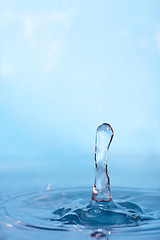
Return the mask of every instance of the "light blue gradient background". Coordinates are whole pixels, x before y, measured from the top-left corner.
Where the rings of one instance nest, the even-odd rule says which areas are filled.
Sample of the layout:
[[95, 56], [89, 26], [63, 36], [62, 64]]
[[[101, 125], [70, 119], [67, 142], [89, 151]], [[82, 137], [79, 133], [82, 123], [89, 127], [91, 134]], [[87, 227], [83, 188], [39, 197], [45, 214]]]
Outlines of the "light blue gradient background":
[[0, 159], [1, 191], [22, 189], [32, 186], [41, 188], [49, 183], [55, 187], [72, 186], [91, 186], [94, 179], [94, 144], [95, 132], [98, 125], [104, 122], [111, 123], [115, 132], [115, 136], [111, 145], [109, 159], [109, 167], [112, 185], [120, 186], [147, 187], [160, 187], [160, 179], [159, 175], [160, 169], [160, 0], [139, 0], [138, 2], [121, 0], [113, 1], [104, 0], [100, 1], [65, 1], [37, 0], [31, 1], [9, 0], [0, 0]]

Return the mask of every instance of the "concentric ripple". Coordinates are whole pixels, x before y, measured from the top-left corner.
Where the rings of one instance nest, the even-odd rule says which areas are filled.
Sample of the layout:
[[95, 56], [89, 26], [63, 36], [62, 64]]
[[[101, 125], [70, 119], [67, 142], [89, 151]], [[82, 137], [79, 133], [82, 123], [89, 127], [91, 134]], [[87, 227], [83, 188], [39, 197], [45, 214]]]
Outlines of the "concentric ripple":
[[[105, 234], [105, 231], [120, 232], [130, 232], [135, 233], [153, 232], [160, 233], [160, 209], [159, 205], [160, 199], [160, 192], [156, 191], [132, 190], [115, 188], [112, 191], [114, 201], [97, 203], [96, 201], [90, 201], [90, 189], [77, 189], [57, 190], [37, 192], [32, 192], [16, 195], [9, 198], [1, 203], [0, 214], [0, 222], [6, 225], [24, 229], [28, 228], [45, 230], [50, 231], [82, 231], [85, 229], [90, 229], [94, 231], [90, 236], [101, 237]], [[103, 233], [98, 231], [103, 229]]]

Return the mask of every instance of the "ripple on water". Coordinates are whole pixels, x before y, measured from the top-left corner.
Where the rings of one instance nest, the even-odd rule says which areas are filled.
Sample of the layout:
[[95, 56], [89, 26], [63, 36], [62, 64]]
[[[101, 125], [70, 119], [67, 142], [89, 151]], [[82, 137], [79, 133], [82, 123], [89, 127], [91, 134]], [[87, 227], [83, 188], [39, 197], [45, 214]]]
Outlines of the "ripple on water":
[[0, 222], [6, 225], [11, 225], [17, 228], [25, 229], [28, 228], [32, 228], [50, 231], [79, 231], [83, 232], [86, 228], [92, 230], [91, 236], [97, 238], [104, 237], [109, 232], [121, 232], [126, 233], [128, 232], [134, 234], [155, 233], [160, 234], [160, 209], [159, 205], [160, 199], [160, 191], [146, 191], [122, 189], [117, 188], [112, 190], [113, 199], [109, 202], [102, 202], [90, 201], [90, 189], [74, 189], [36, 192], [20, 194], [9, 198], [1, 203], [0, 216]]

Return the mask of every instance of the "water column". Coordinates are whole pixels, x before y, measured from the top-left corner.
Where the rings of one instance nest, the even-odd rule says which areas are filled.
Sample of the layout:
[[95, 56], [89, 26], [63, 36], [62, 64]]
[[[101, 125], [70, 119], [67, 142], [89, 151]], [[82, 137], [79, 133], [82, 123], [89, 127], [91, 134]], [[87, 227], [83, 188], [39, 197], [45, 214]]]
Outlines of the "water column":
[[104, 201], [109, 202], [112, 198], [110, 188], [110, 182], [108, 170], [107, 161], [108, 152], [111, 142], [113, 138], [114, 132], [112, 128], [109, 124], [105, 123], [103, 123], [97, 128], [95, 142], [95, 158], [96, 174], [94, 186], [93, 188], [92, 199], [93, 200], [100, 202]]

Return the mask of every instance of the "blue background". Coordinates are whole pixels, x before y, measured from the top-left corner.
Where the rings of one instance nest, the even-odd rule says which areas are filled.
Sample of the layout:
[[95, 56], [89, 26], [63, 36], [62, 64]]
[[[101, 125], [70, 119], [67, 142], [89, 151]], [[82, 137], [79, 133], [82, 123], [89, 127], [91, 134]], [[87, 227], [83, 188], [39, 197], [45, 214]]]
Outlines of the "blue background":
[[94, 179], [94, 144], [95, 132], [98, 125], [104, 122], [110, 123], [115, 131], [115, 135], [111, 146], [108, 160], [112, 186], [159, 188], [160, 183], [160, 67], [160, 0], [139, 0], [138, 2], [121, 0], [114, 1], [102, 0], [98, 2], [94, 0], [90, 1], [69, 1], [61, 0], [57, 1], [45, 0], [26, 1], [14, 0], [0, 0], [0, 7], [0, 158], [0, 189], [1, 193], [33, 188], [45, 188], [49, 183], [51, 187], [92, 186]]

